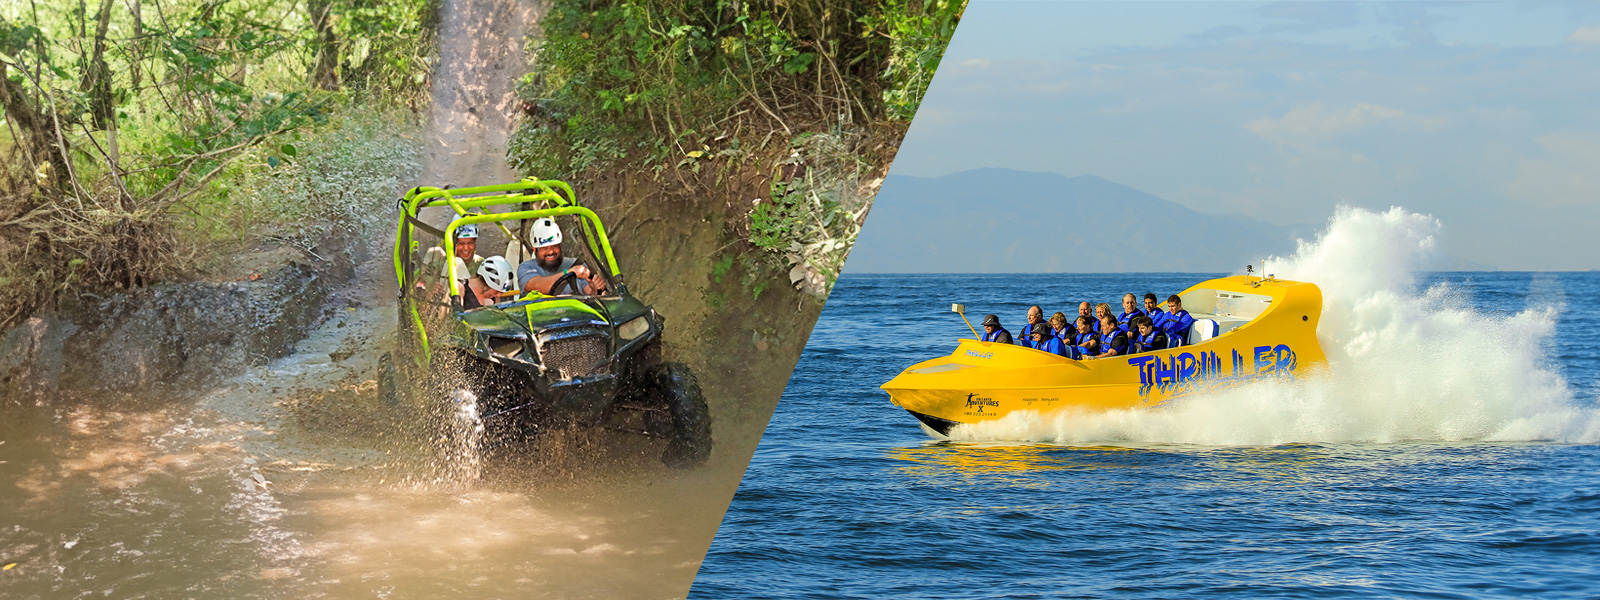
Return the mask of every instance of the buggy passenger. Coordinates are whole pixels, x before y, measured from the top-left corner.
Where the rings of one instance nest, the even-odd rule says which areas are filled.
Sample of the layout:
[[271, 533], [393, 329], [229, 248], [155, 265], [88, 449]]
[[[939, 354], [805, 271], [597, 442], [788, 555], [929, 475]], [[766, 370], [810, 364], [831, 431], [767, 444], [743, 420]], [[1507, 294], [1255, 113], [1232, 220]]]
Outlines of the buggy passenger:
[[469, 279], [463, 289], [463, 305], [465, 309], [470, 309], [493, 305], [501, 301], [503, 296], [510, 294], [513, 290], [514, 272], [509, 262], [502, 256], [493, 256], [484, 260], [476, 275]]
[[561, 248], [562, 236], [560, 228], [553, 219], [547, 217], [535, 220], [530, 231], [535, 257], [518, 265], [516, 271], [518, 286], [522, 291], [553, 295], [555, 291], [551, 286], [568, 274], [576, 277], [574, 288], [577, 294], [605, 294], [607, 290], [606, 281], [600, 274], [577, 262], [577, 258], [563, 257]]

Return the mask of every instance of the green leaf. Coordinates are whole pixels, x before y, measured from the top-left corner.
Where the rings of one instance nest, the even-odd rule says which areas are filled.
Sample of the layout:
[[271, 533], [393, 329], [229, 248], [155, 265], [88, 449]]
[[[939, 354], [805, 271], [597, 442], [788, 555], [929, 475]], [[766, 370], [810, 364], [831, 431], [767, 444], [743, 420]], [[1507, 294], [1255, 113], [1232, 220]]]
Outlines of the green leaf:
[[278, 157], [274, 156], [269, 156], [267, 162], [270, 167], [275, 168], [279, 165], [280, 161]]
[[297, 149], [294, 145], [290, 144], [283, 144], [280, 148], [280, 152], [285, 155], [291, 157], [297, 157]]

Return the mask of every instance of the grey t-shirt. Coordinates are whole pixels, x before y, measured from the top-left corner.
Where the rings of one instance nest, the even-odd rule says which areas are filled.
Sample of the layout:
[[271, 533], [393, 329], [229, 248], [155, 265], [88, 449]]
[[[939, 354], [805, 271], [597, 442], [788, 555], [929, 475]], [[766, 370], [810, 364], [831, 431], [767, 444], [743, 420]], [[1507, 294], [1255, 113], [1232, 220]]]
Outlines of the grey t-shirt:
[[[570, 257], [564, 257], [560, 264], [560, 268], [554, 271], [547, 271], [539, 265], [537, 259], [523, 261], [517, 268], [518, 289], [525, 289], [529, 280], [535, 277], [547, 277], [560, 274], [572, 268], [577, 262], [576, 258]], [[590, 284], [586, 279], [578, 279], [577, 283], [580, 293], [585, 293]]]

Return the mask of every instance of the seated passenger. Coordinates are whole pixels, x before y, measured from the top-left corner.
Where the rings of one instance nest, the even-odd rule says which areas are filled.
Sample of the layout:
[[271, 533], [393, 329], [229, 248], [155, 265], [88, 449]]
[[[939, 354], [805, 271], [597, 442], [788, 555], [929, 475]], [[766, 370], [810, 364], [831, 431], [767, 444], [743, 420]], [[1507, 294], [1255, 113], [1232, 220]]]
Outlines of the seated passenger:
[[1034, 329], [1028, 344], [1030, 348], [1078, 360], [1079, 356], [1075, 346], [1068, 346], [1057, 337], [1053, 335], [1042, 326]]
[[1155, 326], [1152, 319], [1146, 315], [1133, 319], [1138, 333], [1133, 337], [1130, 353], [1137, 353], [1148, 352], [1167, 348], [1167, 335]]
[[1157, 297], [1155, 294], [1147, 292], [1144, 296], [1143, 311], [1147, 317], [1151, 318], [1155, 326], [1159, 328], [1166, 317], [1166, 313], [1160, 309]]
[[1094, 355], [1099, 353], [1098, 337], [1094, 330], [1094, 320], [1090, 317], [1078, 317], [1075, 325], [1076, 331], [1073, 335], [1072, 344], [1079, 349], [1084, 355]]
[[1050, 326], [1054, 336], [1061, 340], [1068, 345], [1072, 345], [1072, 336], [1074, 329], [1068, 322], [1065, 314], [1061, 312], [1057, 312], [1051, 316], [1048, 322]]
[[1034, 329], [1039, 328], [1048, 328], [1048, 325], [1044, 322], [1042, 310], [1039, 306], [1031, 306], [1026, 315], [1027, 323], [1019, 332], [1019, 345], [1026, 345], [1026, 342], [1032, 340]]
[[[466, 224], [455, 228], [453, 246], [455, 261], [457, 265], [456, 276], [458, 281], [468, 279], [479, 267], [484, 259], [475, 252], [478, 236], [478, 227], [474, 224]], [[426, 288], [426, 280], [431, 279], [442, 281], [447, 277], [447, 268], [446, 253], [442, 247], [436, 246], [429, 249], [424, 255], [421, 260], [424, 277], [418, 277], [417, 287]]]
[[1077, 318], [1084, 317], [1090, 318], [1092, 320], [1096, 320], [1093, 312], [1093, 308], [1090, 303], [1085, 301], [1080, 303], [1078, 309], [1078, 315], [1073, 319], [1072, 323], [1075, 325]]
[[1013, 340], [1010, 332], [1002, 327], [997, 316], [992, 314], [984, 316], [982, 325], [986, 331], [980, 341], [989, 342], [994, 342], [1006, 344], [1012, 344]]
[[1101, 320], [1101, 334], [1099, 338], [1099, 353], [1093, 356], [1097, 358], [1105, 358], [1128, 354], [1128, 337], [1119, 327], [1115, 317], [1108, 315]]
[[1106, 303], [1100, 303], [1095, 306], [1095, 312], [1093, 318], [1093, 328], [1097, 333], [1099, 329], [1099, 324], [1102, 319], [1108, 316], [1113, 316], [1110, 305]]
[[515, 274], [508, 260], [500, 256], [492, 256], [484, 260], [477, 273], [467, 281], [463, 289], [463, 308], [470, 309], [492, 305], [501, 301], [502, 297], [512, 293]]
[[1137, 303], [1136, 296], [1132, 293], [1126, 293], [1122, 300], [1122, 304], [1124, 311], [1117, 319], [1120, 327], [1123, 331], [1128, 332], [1132, 330], [1132, 320], [1137, 317], [1144, 316], [1144, 312], [1137, 308]]
[[1172, 345], [1187, 344], [1191, 327], [1195, 320], [1187, 311], [1182, 308], [1182, 299], [1177, 295], [1170, 295], [1167, 300], [1167, 314], [1161, 323], [1161, 327], [1167, 335]]
[[516, 270], [518, 288], [525, 292], [536, 292], [549, 295], [555, 291], [550, 287], [569, 272], [577, 277], [577, 293], [603, 295], [608, 289], [604, 278], [584, 265], [578, 264], [575, 258], [564, 258], [561, 249], [562, 236], [559, 226], [551, 218], [539, 218], [531, 226], [531, 236], [535, 259], [520, 263]]

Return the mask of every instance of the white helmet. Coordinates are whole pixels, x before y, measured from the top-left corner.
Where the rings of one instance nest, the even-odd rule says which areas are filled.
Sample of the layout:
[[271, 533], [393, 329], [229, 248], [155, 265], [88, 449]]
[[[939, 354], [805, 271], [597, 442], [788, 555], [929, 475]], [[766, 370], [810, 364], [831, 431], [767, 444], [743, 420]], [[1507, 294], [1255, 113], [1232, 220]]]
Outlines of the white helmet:
[[455, 239], [474, 239], [479, 238], [477, 224], [465, 224], [458, 227], [455, 232]]
[[483, 261], [477, 273], [492, 288], [502, 293], [510, 291], [514, 286], [515, 273], [513, 268], [503, 256], [491, 256]]
[[553, 219], [547, 217], [535, 220], [532, 225], [530, 235], [533, 248], [540, 248], [562, 244], [562, 236], [560, 228]]

